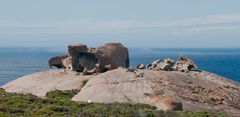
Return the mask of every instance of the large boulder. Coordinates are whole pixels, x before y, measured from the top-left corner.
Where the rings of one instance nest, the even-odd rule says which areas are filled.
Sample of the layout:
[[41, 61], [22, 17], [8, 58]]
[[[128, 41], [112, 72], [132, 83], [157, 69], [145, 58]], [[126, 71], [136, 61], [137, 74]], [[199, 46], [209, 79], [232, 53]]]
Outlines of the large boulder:
[[78, 56], [80, 53], [84, 53], [88, 52], [88, 48], [87, 45], [81, 44], [72, 44], [68, 46], [68, 52], [70, 55], [71, 56]]
[[80, 55], [82, 55], [82, 53], [87, 53], [88, 49], [86, 45], [82, 44], [72, 44], [68, 46], [68, 52], [69, 54], [72, 58], [72, 70], [74, 71], [78, 71], [82, 72], [84, 69], [84, 67], [80, 64], [79, 63]]
[[85, 45], [81, 44], [75, 45], [69, 45], [68, 48], [69, 53], [72, 59], [72, 70], [75, 71], [83, 72], [85, 68], [85, 70], [91, 70], [96, 69], [97, 72], [106, 72], [104, 71], [115, 69], [119, 67], [129, 67], [129, 60], [128, 49], [120, 43], [108, 43], [104, 45], [96, 48], [89, 48]]
[[129, 55], [128, 50], [125, 46], [120, 43], [108, 43], [102, 46], [97, 47], [94, 54], [98, 60], [98, 68], [99, 72], [103, 72], [109, 70], [115, 69], [119, 67], [129, 68]]
[[196, 64], [193, 60], [190, 59], [185, 56], [180, 56], [179, 58], [172, 68], [177, 71], [181, 71], [184, 72], [198, 69], [197, 65]]
[[68, 55], [63, 55], [61, 56], [56, 56], [49, 59], [48, 63], [50, 68], [52, 68], [54, 66], [60, 69], [61, 68], [67, 69], [65, 68], [70, 69], [71, 69], [71, 57]]

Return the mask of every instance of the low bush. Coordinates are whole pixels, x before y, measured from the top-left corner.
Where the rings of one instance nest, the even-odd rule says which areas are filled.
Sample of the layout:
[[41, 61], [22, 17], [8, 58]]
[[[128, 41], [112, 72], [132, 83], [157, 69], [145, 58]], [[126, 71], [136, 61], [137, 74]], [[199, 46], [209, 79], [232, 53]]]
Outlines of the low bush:
[[168, 111], [156, 110], [156, 107], [151, 106], [146, 104], [138, 104], [116, 103], [106, 104], [100, 103], [96, 103], [76, 102], [69, 100], [79, 91], [75, 90], [67, 91], [62, 91], [58, 90], [47, 93], [47, 99], [42, 99], [30, 94], [26, 94], [8, 93], [1, 89], [0, 90], [0, 117], [10, 117], [14, 116], [19, 117], [32, 117], [30, 116], [43, 117], [49, 116], [56, 117], [62, 116], [73, 117], [95, 117], [93, 116], [100, 117], [98, 116], [105, 117], [110, 117], [108, 116], [117, 117], [145, 117], [143, 116], [150, 117], [225, 117], [224, 113], [216, 113], [205, 111]]
[[51, 91], [46, 94], [46, 97], [51, 99], [64, 100], [69, 100], [80, 91], [76, 89], [72, 89], [74, 90], [64, 90], [66, 91], [57, 90]]

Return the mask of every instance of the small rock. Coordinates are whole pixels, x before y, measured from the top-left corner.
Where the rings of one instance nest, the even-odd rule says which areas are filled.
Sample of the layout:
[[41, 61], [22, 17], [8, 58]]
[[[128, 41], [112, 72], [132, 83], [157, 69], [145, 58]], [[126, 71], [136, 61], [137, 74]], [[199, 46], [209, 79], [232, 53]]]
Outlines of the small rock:
[[136, 72], [137, 70], [138, 69], [132, 68], [127, 68], [126, 72]]
[[145, 69], [145, 65], [143, 64], [139, 64], [137, 67], [137, 69]]
[[90, 103], [93, 101], [89, 100], [86, 102]]

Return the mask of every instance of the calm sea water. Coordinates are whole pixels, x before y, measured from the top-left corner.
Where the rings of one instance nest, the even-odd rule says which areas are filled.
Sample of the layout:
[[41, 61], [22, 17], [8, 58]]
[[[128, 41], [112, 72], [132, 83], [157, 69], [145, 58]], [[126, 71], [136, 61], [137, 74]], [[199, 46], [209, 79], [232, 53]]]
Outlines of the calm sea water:
[[[177, 59], [179, 55], [184, 55], [189, 57], [197, 63], [199, 68], [205, 70], [216, 73], [229, 78], [238, 82], [240, 82], [240, 49], [130, 49], [130, 62], [131, 66], [135, 66], [141, 63], [147, 64], [157, 59], [161, 59], [166, 57], [170, 57], [174, 59]], [[0, 86], [15, 79], [19, 77], [39, 71], [48, 69], [48, 65], [47, 62], [50, 57], [63, 54], [66, 52], [60, 52], [52, 51], [48, 49], [36, 48], [0, 48]]]

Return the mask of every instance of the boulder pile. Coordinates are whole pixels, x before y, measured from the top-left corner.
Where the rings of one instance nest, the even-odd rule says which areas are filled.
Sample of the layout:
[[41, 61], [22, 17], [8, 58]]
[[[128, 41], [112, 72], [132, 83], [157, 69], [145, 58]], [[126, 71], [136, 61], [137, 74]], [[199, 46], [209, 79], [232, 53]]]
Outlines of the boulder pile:
[[[164, 71], [179, 71], [183, 72], [194, 71], [200, 71], [197, 66], [194, 61], [190, 59], [185, 56], [180, 56], [178, 60], [176, 62], [172, 59], [170, 58], [166, 58], [162, 60], [156, 59], [158, 60], [153, 61], [152, 63], [147, 65], [147, 69], [150, 70], [161, 71], [159, 70]], [[143, 64], [139, 64], [137, 67], [137, 69], [145, 69], [145, 65]]]
[[[59, 69], [64, 69], [72, 71], [82, 72], [85, 75], [91, 75], [95, 73], [101, 73], [105, 72], [109, 70], [115, 69], [119, 67], [128, 68], [129, 66], [129, 57], [128, 50], [125, 46], [120, 43], [106, 43], [108, 44], [94, 48], [88, 48], [87, 45], [81, 44], [73, 44], [68, 46], [68, 54], [59, 56], [53, 57], [49, 59], [49, 64], [50, 68], [55, 67]], [[185, 56], [180, 56], [178, 60], [176, 62], [172, 59], [170, 58], [166, 58], [162, 60], [156, 60], [152, 62], [152, 63], [145, 66], [144, 64], [140, 64], [135, 68], [139, 69], [143, 69], [147, 68], [148, 70], [163, 71], [179, 71], [183, 72], [194, 71], [200, 71], [194, 61], [190, 59]]]

